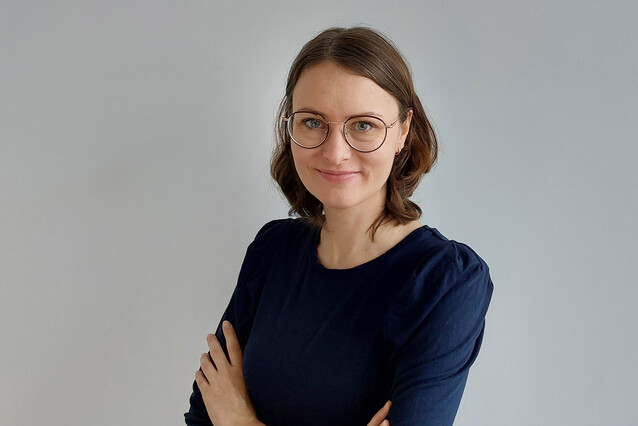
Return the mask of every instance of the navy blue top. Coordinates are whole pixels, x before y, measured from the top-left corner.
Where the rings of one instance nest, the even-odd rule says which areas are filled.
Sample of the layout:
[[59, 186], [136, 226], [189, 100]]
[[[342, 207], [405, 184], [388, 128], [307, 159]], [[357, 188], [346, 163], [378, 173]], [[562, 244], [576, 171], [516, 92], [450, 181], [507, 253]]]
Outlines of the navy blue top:
[[[225, 349], [225, 341], [221, 328], [221, 321], [229, 320], [235, 328], [243, 351], [245, 381], [251, 400], [260, 420], [268, 426], [305, 425], [365, 425], [389, 398], [393, 402], [388, 417], [392, 426], [413, 425], [452, 425], [464, 390], [469, 368], [476, 358], [482, 341], [485, 317], [493, 289], [487, 265], [474, 251], [464, 244], [446, 239], [436, 229], [425, 226], [415, 230], [387, 252], [368, 262], [350, 269], [325, 269], [316, 256], [321, 230], [300, 219], [282, 219], [265, 224], [248, 248], [236, 289], [215, 333]], [[194, 382], [189, 411], [185, 416], [187, 425], [211, 425], [198, 388]]]

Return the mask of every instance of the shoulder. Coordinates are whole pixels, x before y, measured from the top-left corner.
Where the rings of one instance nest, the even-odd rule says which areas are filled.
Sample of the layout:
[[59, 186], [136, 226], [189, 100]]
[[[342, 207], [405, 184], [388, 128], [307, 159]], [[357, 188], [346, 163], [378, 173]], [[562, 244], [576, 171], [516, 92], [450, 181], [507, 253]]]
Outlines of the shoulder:
[[240, 281], [255, 282], [275, 265], [285, 265], [290, 256], [290, 252], [297, 253], [302, 249], [302, 245], [312, 241], [313, 228], [306, 220], [289, 218], [273, 220], [263, 225], [247, 248], [240, 274]]
[[247, 248], [246, 252], [240, 273], [239, 282], [245, 282], [251, 288], [261, 283], [260, 277], [264, 276], [272, 267], [277, 262], [284, 262], [289, 256], [285, 255], [284, 250], [291, 250], [291, 241], [300, 240], [305, 235], [309, 234], [310, 226], [297, 219], [288, 218], [269, 221], [258, 231], [254, 239]]
[[312, 234], [313, 228], [309, 222], [303, 219], [285, 218], [287, 219], [278, 219], [267, 222], [257, 233], [252, 243], [250, 244], [249, 249], [271, 249], [276, 246], [284, 245], [308, 236]]
[[464, 243], [448, 239], [435, 228], [424, 226], [425, 231], [418, 248], [418, 261], [410, 279], [403, 283], [402, 287], [398, 293], [393, 308], [393, 313], [410, 311], [420, 317], [424, 317], [444, 299], [455, 300], [474, 299], [477, 305], [486, 310], [490, 300], [493, 288], [488, 265], [471, 247]]
[[468, 245], [445, 237], [437, 230], [426, 226], [428, 237], [422, 240], [419, 255], [419, 263], [408, 280], [402, 284], [388, 312], [385, 325], [388, 337], [396, 347], [402, 347], [418, 335], [415, 351], [411, 356], [435, 359], [439, 354], [451, 352], [454, 347], [460, 347], [462, 341], [473, 342], [480, 335], [493, 291], [493, 286], [486, 262]]
[[464, 243], [457, 241], [448, 239], [435, 228], [424, 226], [429, 232], [431, 237], [424, 240], [423, 245], [422, 258], [416, 273], [422, 275], [424, 274], [451, 278], [458, 277], [458, 278], [476, 273], [489, 274], [489, 268], [486, 263], [471, 247]]

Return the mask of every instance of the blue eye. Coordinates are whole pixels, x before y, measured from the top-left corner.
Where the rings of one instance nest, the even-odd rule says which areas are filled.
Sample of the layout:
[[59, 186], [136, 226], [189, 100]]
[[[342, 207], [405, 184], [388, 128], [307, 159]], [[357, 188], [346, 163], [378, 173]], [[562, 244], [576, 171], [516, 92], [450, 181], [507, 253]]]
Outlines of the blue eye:
[[318, 129], [322, 127], [322, 124], [320, 120], [312, 118], [309, 118], [304, 120], [304, 123], [308, 128], [313, 129]]
[[372, 127], [372, 125], [368, 122], [363, 121], [359, 121], [355, 123], [354, 129], [357, 131], [366, 131], [371, 129]]

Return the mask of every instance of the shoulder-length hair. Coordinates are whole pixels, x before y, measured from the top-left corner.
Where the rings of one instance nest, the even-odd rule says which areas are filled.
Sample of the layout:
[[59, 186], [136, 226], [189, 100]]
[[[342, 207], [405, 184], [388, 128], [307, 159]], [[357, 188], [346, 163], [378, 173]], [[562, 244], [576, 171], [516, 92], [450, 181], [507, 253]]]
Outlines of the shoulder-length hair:
[[296, 171], [293, 160], [290, 137], [282, 118], [291, 115], [293, 91], [301, 74], [307, 67], [327, 61], [331, 61], [373, 81], [397, 99], [403, 123], [412, 109], [413, 115], [405, 146], [395, 158], [387, 183], [387, 193], [384, 209], [369, 229], [373, 240], [377, 229], [386, 222], [404, 224], [421, 217], [421, 208], [409, 199], [423, 176], [430, 171], [436, 161], [438, 148], [435, 132], [415, 91], [410, 70], [398, 48], [381, 33], [366, 27], [346, 28], [328, 28], [304, 45], [292, 64], [288, 75], [285, 94], [280, 104], [275, 130], [275, 145], [271, 159], [271, 174], [290, 204], [289, 214], [307, 218], [316, 226], [322, 226], [325, 220], [322, 203], [305, 188]]

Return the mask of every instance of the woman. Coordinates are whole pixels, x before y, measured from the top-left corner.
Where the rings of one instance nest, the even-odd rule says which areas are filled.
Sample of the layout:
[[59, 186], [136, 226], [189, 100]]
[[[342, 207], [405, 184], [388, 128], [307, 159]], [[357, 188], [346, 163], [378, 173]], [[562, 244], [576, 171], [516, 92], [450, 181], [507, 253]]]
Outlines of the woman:
[[210, 352], [202, 356], [186, 418], [187, 424], [350, 425], [452, 425], [471, 365], [478, 353], [484, 331], [484, 319], [493, 289], [487, 266], [468, 246], [446, 239], [436, 230], [418, 222], [422, 210], [409, 199], [422, 176], [429, 171], [437, 158], [437, 140], [414, 89], [408, 66], [392, 43], [374, 30], [359, 27], [327, 29], [303, 47], [291, 67], [277, 125], [277, 143], [270, 169], [298, 218], [274, 221], [265, 225], [248, 248], [235, 291], [215, 335], [207, 336]]

